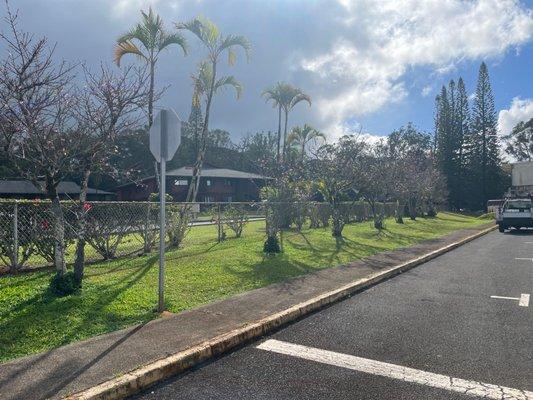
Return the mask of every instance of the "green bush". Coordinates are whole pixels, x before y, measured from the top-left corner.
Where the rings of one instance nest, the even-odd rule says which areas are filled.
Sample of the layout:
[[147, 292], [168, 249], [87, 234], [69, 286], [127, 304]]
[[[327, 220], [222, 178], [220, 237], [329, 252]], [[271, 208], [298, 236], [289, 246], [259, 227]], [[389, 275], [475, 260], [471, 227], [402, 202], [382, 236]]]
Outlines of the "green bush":
[[62, 275], [56, 273], [52, 278], [49, 286], [52, 293], [59, 297], [67, 296], [73, 294], [79, 290], [80, 286], [75, 276], [74, 272], [68, 272]]
[[269, 254], [278, 253], [282, 252], [279, 245], [279, 241], [277, 237], [278, 236], [268, 236], [267, 239], [264, 244], [263, 252]]

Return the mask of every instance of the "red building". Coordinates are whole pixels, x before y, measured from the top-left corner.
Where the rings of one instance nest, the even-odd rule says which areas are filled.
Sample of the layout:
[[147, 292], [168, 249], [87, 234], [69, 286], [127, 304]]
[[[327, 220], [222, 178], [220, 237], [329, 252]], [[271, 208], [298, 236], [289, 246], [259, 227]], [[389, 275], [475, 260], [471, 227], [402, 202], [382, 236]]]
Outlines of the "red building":
[[[204, 166], [201, 174], [197, 202], [222, 202], [245, 201], [259, 201], [259, 191], [270, 178], [251, 173], [229, 169]], [[155, 175], [144, 179], [139, 182], [121, 185], [116, 188], [117, 200], [124, 201], [146, 201], [151, 193], [158, 192], [158, 187]], [[167, 171], [166, 183], [167, 193], [171, 195], [175, 201], [185, 201], [192, 177], [193, 167], [182, 167], [174, 170]]]

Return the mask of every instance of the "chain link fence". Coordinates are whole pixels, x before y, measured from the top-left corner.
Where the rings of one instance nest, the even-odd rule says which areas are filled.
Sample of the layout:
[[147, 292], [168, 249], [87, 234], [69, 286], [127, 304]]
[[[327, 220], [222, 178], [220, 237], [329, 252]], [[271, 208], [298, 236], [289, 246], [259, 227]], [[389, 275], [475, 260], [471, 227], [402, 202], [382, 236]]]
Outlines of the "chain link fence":
[[[295, 229], [328, 227], [332, 222], [333, 210], [329, 204], [313, 202], [277, 203], [267, 202], [235, 202], [231, 203], [167, 203], [166, 240], [170, 247], [186, 246], [203, 243], [224, 241], [228, 235], [240, 237], [246, 225], [253, 221], [263, 221], [253, 225], [264, 234], [273, 225], [278, 229]], [[88, 202], [82, 205], [76, 202], [66, 201], [61, 203], [64, 217], [66, 254], [66, 263], [74, 262], [76, 241], [82, 234], [86, 239], [85, 258], [87, 263], [146, 253], [155, 249], [159, 241], [159, 202]], [[54, 220], [49, 201], [0, 201], [0, 272], [13, 271], [49, 266], [53, 264], [55, 239], [53, 226]], [[344, 223], [362, 222], [374, 218], [369, 205], [360, 201], [338, 204], [334, 215], [340, 215]], [[397, 203], [379, 203], [376, 207], [376, 213], [386, 218], [394, 216], [397, 211]], [[190, 230], [199, 230], [204, 227], [199, 234], [188, 234]]]

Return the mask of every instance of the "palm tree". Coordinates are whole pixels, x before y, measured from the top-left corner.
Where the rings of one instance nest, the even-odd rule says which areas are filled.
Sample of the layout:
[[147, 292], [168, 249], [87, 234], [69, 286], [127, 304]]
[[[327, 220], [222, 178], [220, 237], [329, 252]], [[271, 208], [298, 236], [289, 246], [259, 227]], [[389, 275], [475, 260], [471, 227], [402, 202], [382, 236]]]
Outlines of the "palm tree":
[[[161, 51], [173, 44], [180, 46], [186, 56], [187, 52], [187, 43], [184, 37], [178, 32], [167, 32], [164, 27], [163, 21], [160, 16], [153, 12], [150, 6], [148, 13], [141, 10], [141, 22], [136, 24], [129, 32], [120, 36], [117, 40], [117, 44], [114, 54], [114, 60], [119, 67], [123, 56], [127, 54], [132, 54], [137, 56], [147, 64], [149, 69], [150, 82], [148, 104], [148, 113], [149, 127], [153, 122], [154, 85], [155, 75], [155, 66], [157, 62]], [[139, 46], [134, 42], [138, 42]]]
[[201, 91], [203, 92], [205, 100], [205, 112], [204, 121], [201, 138], [202, 142], [193, 171], [193, 176], [189, 190], [187, 201], [194, 201], [196, 197], [198, 185], [206, 149], [206, 140], [209, 130], [209, 120], [212, 101], [215, 93], [220, 89], [226, 86], [233, 86], [239, 95], [243, 89], [233, 76], [228, 76], [217, 79], [217, 68], [219, 60], [222, 54], [226, 54], [228, 58], [228, 63], [231, 67], [236, 61], [236, 49], [240, 48], [244, 51], [247, 58], [249, 57], [251, 46], [247, 38], [243, 36], [235, 35], [222, 36], [217, 26], [211, 21], [204, 17], [198, 17], [188, 22], [175, 24], [178, 30], [187, 30], [196, 36], [206, 48], [207, 52], [207, 57], [205, 61], [200, 64], [199, 72], [196, 78], [201, 81]]
[[[262, 94], [267, 100], [272, 100], [274, 103], [274, 107], [278, 106], [278, 144], [281, 140], [281, 110], [284, 114], [284, 124], [283, 147], [282, 153], [284, 156], [286, 152], [288, 121], [288, 116], [296, 104], [302, 101], [306, 101], [311, 107], [311, 98], [300, 89], [290, 84], [282, 82], [278, 82], [273, 88], [265, 89]], [[279, 159], [279, 148], [278, 150], [278, 161]]]
[[283, 98], [282, 93], [282, 89], [283, 83], [279, 82], [274, 86], [266, 89], [261, 93], [262, 98], [263, 96], [267, 102], [272, 100], [273, 104], [273, 107], [278, 109], [278, 120], [277, 143], [277, 161], [280, 162], [281, 137], [281, 128], [282, 106], [282, 100]]
[[283, 109], [285, 117], [284, 124], [284, 136], [283, 155], [286, 152], [287, 136], [288, 116], [296, 104], [305, 101], [311, 106], [311, 98], [300, 89], [289, 85], [284, 91], [283, 94]]
[[302, 127], [298, 126], [294, 127], [288, 137], [288, 144], [297, 146], [300, 150], [301, 161], [303, 161], [307, 144], [313, 140], [321, 139], [325, 140], [325, 135], [317, 130], [313, 127], [307, 124]]

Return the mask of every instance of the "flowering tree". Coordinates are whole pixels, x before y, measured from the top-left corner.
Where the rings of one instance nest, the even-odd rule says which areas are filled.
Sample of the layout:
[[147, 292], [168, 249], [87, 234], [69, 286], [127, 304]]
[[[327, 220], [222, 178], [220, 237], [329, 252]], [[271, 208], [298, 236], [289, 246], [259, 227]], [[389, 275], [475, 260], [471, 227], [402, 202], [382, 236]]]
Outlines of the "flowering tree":
[[382, 208], [378, 207], [379, 203], [389, 200], [391, 195], [392, 189], [393, 166], [389, 157], [388, 158], [386, 143], [382, 141], [368, 147], [367, 151], [361, 156], [361, 162], [356, 164], [358, 179], [358, 194], [369, 204], [372, 214], [375, 228], [379, 230], [383, 229], [383, 221], [384, 217]]
[[[85, 204], [89, 179], [92, 173], [99, 172], [118, 174], [111, 166], [110, 161], [112, 156], [118, 152], [117, 141], [118, 136], [127, 132], [132, 131], [140, 127], [142, 123], [142, 115], [139, 111], [145, 106], [149, 98], [149, 90], [146, 83], [147, 77], [145, 70], [131, 67], [126, 68], [117, 73], [102, 65], [96, 75], [84, 67], [85, 84], [83, 90], [77, 90], [78, 106], [73, 113], [76, 120], [77, 137], [82, 145], [81, 150], [76, 156], [77, 170], [81, 176], [81, 190], [79, 200], [76, 255], [74, 270], [77, 282], [81, 283], [84, 267], [84, 250], [86, 238], [86, 216], [90, 208]], [[123, 175], [129, 171], [121, 171]]]
[[31, 181], [38, 187], [43, 187], [47, 197], [52, 201], [52, 210], [54, 222], [54, 262], [58, 275], [63, 275], [66, 271], [64, 255], [65, 248], [64, 241], [65, 234], [64, 215], [60, 206], [57, 188], [68, 172], [74, 169], [77, 155], [80, 149], [80, 143], [77, 139], [72, 111], [76, 106], [76, 99], [71, 96], [72, 67], [63, 62], [54, 63], [54, 48], [49, 48], [46, 38], [35, 39], [31, 34], [20, 31], [17, 26], [17, 16], [8, 7], [6, 20], [10, 31], [0, 34], [0, 40], [7, 49], [6, 53], [0, 64], [0, 95], [1, 113], [3, 117], [2, 131], [4, 140], [3, 149], [9, 156], [15, 169], [19, 175]]
[[323, 146], [317, 153], [317, 159], [311, 164], [313, 168], [313, 175], [316, 180], [317, 188], [322, 195], [325, 201], [330, 204], [332, 221], [332, 236], [339, 238], [342, 237], [342, 231], [349, 217], [345, 206], [344, 208], [342, 203], [349, 199], [357, 181], [357, 174], [360, 157], [365, 147], [365, 143], [353, 136], [345, 136], [339, 140], [338, 144], [331, 144]]

